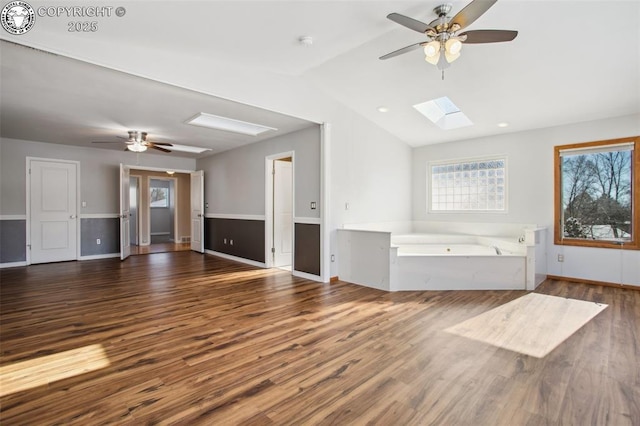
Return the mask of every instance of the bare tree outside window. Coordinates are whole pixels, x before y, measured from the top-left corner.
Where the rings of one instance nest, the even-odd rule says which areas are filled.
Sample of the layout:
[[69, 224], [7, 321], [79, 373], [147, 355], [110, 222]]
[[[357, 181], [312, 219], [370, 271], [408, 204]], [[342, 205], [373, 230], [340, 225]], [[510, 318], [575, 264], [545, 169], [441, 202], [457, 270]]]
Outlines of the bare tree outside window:
[[150, 187], [150, 207], [169, 207], [169, 197], [168, 188], [156, 187]]
[[604, 140], [602, 144], [592, 143], [562, 147], [556, 147], [559, 177], [556, 190], [561, 193], [555, 195], [560, 202], [559, 222], [555, 240], [568, 239], [626, 244], [634, 241], [635, 226], [634, 213], [634, 190], [634, 164], [637, 160], [634, 156], [635, 142], [633, 138], [625, 142]]

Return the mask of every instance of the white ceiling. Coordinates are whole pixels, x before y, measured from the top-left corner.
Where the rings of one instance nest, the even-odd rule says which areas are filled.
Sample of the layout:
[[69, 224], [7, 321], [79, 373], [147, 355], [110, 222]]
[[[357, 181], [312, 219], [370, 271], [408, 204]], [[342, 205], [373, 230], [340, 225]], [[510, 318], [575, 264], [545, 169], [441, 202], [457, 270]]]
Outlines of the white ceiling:
[[[68, 18], [38, 17], [33, 30], [22, 36], [0, 35], [3, 39], [35, 46], [51, 46], [51, 50], [64, 53], [70, 45], [94, 45], [93, 59], [119, 52], [133, 54], [132, 61], [153, 61], [158, 52], [171, 52], [181, 59], [198, 57], [198, 64], [210, 56], [212, 68], [221, 63], [262, 72], [296, 76], [323, 91], [412, 146], [416, 146], [631, 114], [640, 112], [640, 1], [572, 1], [500, 0], [467, 29], [511, 29], [520, 31], [514, 42], [464, 46], [460, 59], [446, 72], [444, 82], [439, 71], [423, 60], [420, 49], [386, 61], [377, 60], [381, 55], [425, 39], [421, 35], [386, 19], [386, 15], [395, 11], [429, 23], [434, 17], [431, 11], [440, 1], [234, 1], [151, 1], [119, 2], [128, 11], [123, 18], [101, 19], [99, 31], [89, 34], [66, 34]], [[248, 141], [212, 134], [207, 129], [186, 129], [183, 121], [200, 110], [258, 122], [291, 132], [309, 123], [177, 88], [62, 58], [33, 51], [21, 51], [3, 42], [0, 58], [2, 62], [2, 136], [80, 144], [116, 136], [129, 129], [146, 130], [157, 140], [171, 140], [178, 143], [211, 147], [216, 152]], [[475, 123], [470, 127], [446, 131], [428, 121], [411, 107], [415, 104], [446, 95]], [[314, 45], [305, 48], [296, 41], [303, 35], [314, 36]], [[453, 2], [453, 15], [469, 2], [457, 0]], [[88, 1], [70, 3], [62, 1], [57, 4], [97, 4]], [[388, 113], [377, 112], [378, 105], [390, 108]], [[511, 124], [505, 129], [497, 128], [499, 121]], [[51, 3], [31, 1], [34, 8]]]

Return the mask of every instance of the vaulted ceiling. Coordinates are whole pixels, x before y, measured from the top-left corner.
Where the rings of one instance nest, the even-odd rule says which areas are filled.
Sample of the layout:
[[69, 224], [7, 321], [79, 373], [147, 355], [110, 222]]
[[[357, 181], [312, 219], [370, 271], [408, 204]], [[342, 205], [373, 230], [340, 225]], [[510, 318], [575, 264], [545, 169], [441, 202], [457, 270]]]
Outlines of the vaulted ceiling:
[[[159, 52], [172, 54], [187, 68], [191, 58], [201, 66], [211, 58], [211, 68], [222, 63], [255, 72], [300, 78], [411, 145], [415, 146], [640, 113], [640, 1], [567, 1], [499, 0], [468, 29], [511, 29], [520, 32], [514, 42], [464, 46], [461, 56], [443, 75], [432, 65], [425, 62], [420, 49], [382, 62], [379, 56], [426, 38], [385, 18], [394, 11], [429, 23], [434, 17], [432, 10], [440, 1], [232, 1], [119, 2], [127, 11], [123, 17], [100, 18], [98, 31], [82, 34], [69, 33], [67, 16], [38, 16], [33, 30], [17, 37], [2, 31], [1, 39], [63, 54], [72, 48], [84, 48], [93, 62], [118, 54], [136, 61], [155, 62]], [[88, 144], [138, 127], [161, 139], [209, 147], [215, 152], [256, 140], [213, 135], [184, 124], [184, 120], [201, 110], [278, 127], [283, 134], [310, 125], [307, 121], [162, 84], [37, 51], [31, 51], [3, 42], [0, 50], [2, 136], [62, 143]], [[416, 112], [412, 105], [447, 95], [475, 125], [455, 130], [442, 130]], [[298, 42], [301, 36], [313, 36], [313, 44], [305, 47]], [[453, 1], [453, 15], [469, 1]], [[52, 4], [31, 1], [34, 9]], [[94, 4], [62, 1], [61, 5]], [[385, 114], [378, 111], [380, 105], [389, 109]], [[510, 127], [497, 127], [505, 121]]]

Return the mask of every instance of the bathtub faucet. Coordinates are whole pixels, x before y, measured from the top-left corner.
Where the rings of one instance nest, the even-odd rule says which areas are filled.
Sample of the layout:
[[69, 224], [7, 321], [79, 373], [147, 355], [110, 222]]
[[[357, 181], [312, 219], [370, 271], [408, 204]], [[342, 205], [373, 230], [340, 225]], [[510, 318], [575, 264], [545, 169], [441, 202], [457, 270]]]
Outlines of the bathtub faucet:
[[496, 252], [497, 255], [502, 255], [502, 253], [499, 247], [496, 246], [492, 246], [492, 248], [494, 248]]

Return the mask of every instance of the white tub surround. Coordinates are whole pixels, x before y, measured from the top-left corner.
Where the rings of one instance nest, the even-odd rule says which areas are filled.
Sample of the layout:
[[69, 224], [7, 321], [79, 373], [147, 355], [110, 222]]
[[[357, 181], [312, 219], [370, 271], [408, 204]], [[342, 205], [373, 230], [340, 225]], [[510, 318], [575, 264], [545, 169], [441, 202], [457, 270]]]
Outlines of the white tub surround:
[[[388, 291], [419, 290], [496, 290], [507, 289], [534, 290], [546, 277], [545, 229], [533, 226], [508, 224], [502, 228], [497, 223], [485, 228], [484, 224], [467, 224], [449, 223], [449, 233], [406, 233], [398, 234], [384, 230], [383, 224], [375, 225], [376, 230], [354, 229], [338, 229], [340, 262], [339, 279], [349, 282]], [[496, 236], [479, 235], [478, 229], [496, 231]], [[440, 223], [430, 228], [439, 231], [445, 230]], [[409, 227], [394, 223], [394, 228], [405, 230]], [[411, 228], [425, 228], [423, 223]], [[472, 231], [465, 235], [462, 231]], [[349, 228], [361, 228], [356, 225]]]

